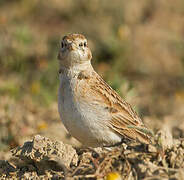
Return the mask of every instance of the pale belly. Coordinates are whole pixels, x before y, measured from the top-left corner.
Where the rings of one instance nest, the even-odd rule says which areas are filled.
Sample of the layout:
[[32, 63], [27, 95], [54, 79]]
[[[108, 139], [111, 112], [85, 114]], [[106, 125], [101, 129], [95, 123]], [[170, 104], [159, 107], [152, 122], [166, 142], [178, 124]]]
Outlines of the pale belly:
[[70, 134], [78, 140], [84, 145], [93, 147], [109, 145], [117, 143], [121, 141], [121, 137], [116, 134], [112, 131], [109, 128], [106, 124], [107, 123], [107, 119], [110, 118], [101, 107], [92, 106], [90, 102], [86, 103], [87, 102], [80, 102], [80, 104], [75, 96], [74, 98], [74, 94], [73, 90], [76, 82], [69, 83], [68, 81], [63, 81], [59, 89], [59, 94], [58, 107], [61, 119], [64, 125]]

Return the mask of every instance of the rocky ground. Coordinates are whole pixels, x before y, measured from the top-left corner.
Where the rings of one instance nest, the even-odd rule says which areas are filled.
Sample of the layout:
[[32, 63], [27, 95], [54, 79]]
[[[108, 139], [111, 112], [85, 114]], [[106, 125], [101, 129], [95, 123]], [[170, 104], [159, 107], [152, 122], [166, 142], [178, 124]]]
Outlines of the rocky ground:
[[102, 148], [89, 149], [79, 148], [75, 148], [60, 141], [53, 141], [43, 136], [37, 135], [32, 139], [34, 140], [27, 141], [22, 145], [11, 150], [12, 155], [9, 161], [3, 160], [0, 161], [0, 178], [3, 179], [111, 179], [109, 180], [128, 179], [132, 180], [135, 179], [184, 179], [184, 139], [177, 140], [168, 135], [166, 131], [161, 131], [155, 137], [155, 143], [152, 145], [142, 145], [138, 143], [132, 143], [127, 146], [123, 144], [110, 150]]

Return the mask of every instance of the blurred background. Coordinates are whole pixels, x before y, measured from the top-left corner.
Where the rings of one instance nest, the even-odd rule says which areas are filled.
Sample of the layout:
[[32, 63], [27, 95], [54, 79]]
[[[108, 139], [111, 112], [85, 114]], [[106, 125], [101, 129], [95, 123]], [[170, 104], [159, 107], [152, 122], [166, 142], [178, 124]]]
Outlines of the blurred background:
[[21, 144], [26, 140], [31, 138], [36, 134], [41, 134], [52, 139], [61, 140], [76, 145], [80, 144], [69, 136], [61, 123], [57, 109], [58, 79], [58, 67], [57, 54], [61, 38], [65, 35], [71, 33], [81, 33], [86, 36], [93, 54], [93, 58], [92, 63], [98, 73], [102, 75], [107, 82], [127, 101], [128, 101], [139, 114], [147, 126], [155, 132], [164, 126], [168, 126], [173, 134], [174, 138], [184, 138], [184, 0], [153, 0], [143, 0], [139, 1], [135, 0], [124, 1], [120, 0], [113, 1], [109, 0], [69, 0], [65, 1], [57, 0], [34, 0], [30, 1], [20, 0], [0, 0], [0, 153], [0, 159], [7, 159], [9, 156], [8, 150]]

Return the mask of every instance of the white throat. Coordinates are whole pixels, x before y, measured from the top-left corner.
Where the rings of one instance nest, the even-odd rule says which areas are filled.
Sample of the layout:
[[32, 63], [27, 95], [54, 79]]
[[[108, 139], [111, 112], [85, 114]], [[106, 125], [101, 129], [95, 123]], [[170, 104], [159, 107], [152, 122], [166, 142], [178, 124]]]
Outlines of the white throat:
[[93, 68], [91, 64], [91, 63], [90, 59], [89, 61], [87, 61], [80, 63], [75, 64], [69, 67], [66, 67], [61, 65], [60, 68], [61, 75], [62, 75], [66, 74], [64, 75], [75, 76], [77, 74], [78, 74], [82, 71], [87, 71], [85, 70], [89, 71], [93, 71]]

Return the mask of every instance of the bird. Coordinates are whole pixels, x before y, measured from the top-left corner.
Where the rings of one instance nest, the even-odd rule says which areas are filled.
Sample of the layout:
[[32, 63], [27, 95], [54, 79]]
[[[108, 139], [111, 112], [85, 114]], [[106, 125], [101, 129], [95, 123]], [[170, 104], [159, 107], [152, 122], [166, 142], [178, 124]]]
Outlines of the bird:
[[68, 34], [62, 38], [58, 54], [59, 66], [59, 80], [60, 82], [58, 96], [58, 110], [62, 121], [69, 134], [75, 138], [85, 146], [90, 147], [108, 147], [115, 146], [122, 143], [122, 142], [137, 141], [144, 144], [150, 144], [152, 132], [144, 124], [137, 114], [132, 108], [131, 105], [121, 98], [119, 94], [108, 85], [103, 79], [94, 69], [91, 63], [92, 58], [92, 54], [85, 36], [81, 34]]

